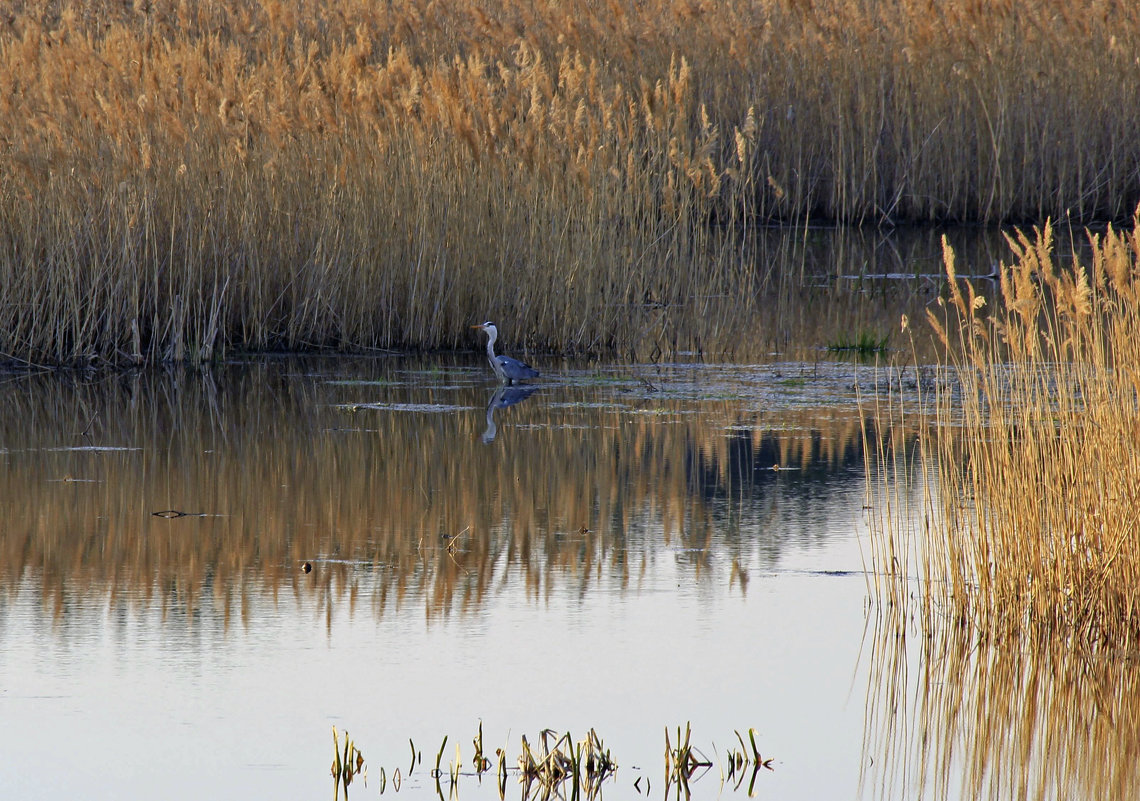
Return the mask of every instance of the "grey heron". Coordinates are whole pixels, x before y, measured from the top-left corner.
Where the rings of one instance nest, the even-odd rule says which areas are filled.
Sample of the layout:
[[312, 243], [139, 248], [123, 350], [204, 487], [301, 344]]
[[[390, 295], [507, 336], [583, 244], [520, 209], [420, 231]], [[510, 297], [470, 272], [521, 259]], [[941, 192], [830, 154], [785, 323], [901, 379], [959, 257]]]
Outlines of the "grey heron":
[[495, 355], [494, 347], [498, 334], [497, 327], [490, 321], [470, 327], [481, 330], [488, 335], [487, 347], [487, 357], [496, 375], [502, 383], [508, 384], [539, 376], [538, 371], [521, 361], [505, 355]]

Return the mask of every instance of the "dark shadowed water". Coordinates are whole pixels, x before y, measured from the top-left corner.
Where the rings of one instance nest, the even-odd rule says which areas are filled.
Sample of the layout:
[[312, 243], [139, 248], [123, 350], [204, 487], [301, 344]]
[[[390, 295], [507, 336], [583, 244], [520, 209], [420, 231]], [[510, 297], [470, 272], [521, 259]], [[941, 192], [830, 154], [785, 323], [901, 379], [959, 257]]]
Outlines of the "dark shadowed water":
[[[864, 440], [907, 442], [911, 434], [876, 430], [865, 404], [883, 384], [881, 371], [829, 356], [817, 344], [748, 364], [587, 364], [535, 358], [545, 376], [527, 389], [499, 390], [477, 350], [445, 357], [282, 358], [237, 360], [209, 372], [9, 375], [0, 389], [0, 795], [15, 798], [325, 798], [331, 794], [332, 726], [348, 730], [366, 758], [370, 781], [352, 785], [352, 798], [378, 796], [380, 771], [403, 773], [398, 797], [437, 797], [430, 769], [446, 734], [442, 766], [463, 762], [456, 798], [498, 798], [495, 782], [471, 774], [472, 740], [482, 724], [485, 752], [504, 747], [513, 766], [524, 734], [533, 744], [546, 727], [581, 738], [595, 728], [620, 766], [602, 790], [609, 798], [664, 797], [664, 728], [692, 723], [692, 741], [712, 763], [689, 787], [696, 798], [745, 797], [749, 787], [722, 780], [727, 751], [751, 727], [771, 768], [757, 774], [753, 794], [777, 798], [1127, 797], [1137, 786], [1140, 681], [1131, 655], [1079, 659], [1066, 651], [996, 652], [948, 637], [931, 639], [875, 602], [869, 577]], [[929, 303], [922, 292], [892, 290], [878, 325]], [[525, 797], [512, 773], [507, 797]], [[409, 738], [423, 757], [412, 767]]]

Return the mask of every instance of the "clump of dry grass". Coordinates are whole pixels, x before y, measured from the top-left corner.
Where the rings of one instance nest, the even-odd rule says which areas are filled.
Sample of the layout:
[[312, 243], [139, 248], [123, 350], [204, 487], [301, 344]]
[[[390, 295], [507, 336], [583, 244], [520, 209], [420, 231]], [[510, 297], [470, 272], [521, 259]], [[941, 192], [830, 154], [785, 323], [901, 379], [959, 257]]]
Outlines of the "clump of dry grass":
[[236, 0], [232, 2], [17, 0], [0, 24], [0, 354], [41, 362], [204, 360], [226, 347], [385, 346], [449, 347], [460, 343], [467, 323], [492, 315], [537, 346], [563, 350], [635, 347], [650, 305], [669, 308], [678, 329], [718, 323], [702, 297], [749, 294], [751, 275], [740, 269], [745, 227], [760, 219], [921, 220], [1034, 218], [1071, 209], [1080, 218], [1126, 215], [1140, 191], [1140, 110], [1132, 100], [1140, 77], [1140, 17], [1132, 4], [1077, 4], [946, 5], [938, 16], [912, 0], [886, 4], [836, 0], [813, 4], [529, 3], [481, 0], [429, 5], [405, 0], [377, 5], [359, 0]]
[[935, 384], [930, 397], [938, 420], [923, 436], [924, 452], [939, 459], [933, 518], [918, 534], [927, 599], [999, 636], [1032, 632], [1059, 633], [1085, 643], [1134, 643], [1140, 639], [1140, 370], [1134, 359], [1140, 351], [1140, 228], [1091, 235], [1092, 264], [1059, 265], [1053, 253], [1051, 227], [1047, 225], [1032, 239], [1024, 235], [1009, 239], [1016, 259], [1002, 269], [998, 304], [988, 303], [969, 283], [955, 278], [954, 255], [947, 246], [945, 264], [950, 286], [943, 316], [929, 314], [929, 322], [946, 350], [950, 380]]

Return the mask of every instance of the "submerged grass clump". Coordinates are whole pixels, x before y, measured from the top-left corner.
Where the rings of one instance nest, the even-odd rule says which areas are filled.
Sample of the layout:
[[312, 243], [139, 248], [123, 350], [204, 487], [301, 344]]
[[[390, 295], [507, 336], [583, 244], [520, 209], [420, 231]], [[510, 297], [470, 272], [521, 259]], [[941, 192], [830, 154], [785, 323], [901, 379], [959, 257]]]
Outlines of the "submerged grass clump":
[[[464, 772], [462, 755], [457, 745], [454, 759], [444, 773], [442, 761], [448, 738], [444, 735], [431, 775], [437, 797], [445, 798], [442, 777], [448, 777], [447, 798], [459, 798], [461, 776], [472, 776], [479, 782], [493, 767], [499, 798], [506, 798], [508, 777], [513, 774], [521, 786], [521, 798], [602, 798], [604, 785], [616, 781], [618, 766], [616, 759], [595, 730], [591, 728], [583, 739], [575, 741], [569, 732], [560, 735], [552, 729], [544, 729], [533, 746], [523, 734], [516, 767], [509, 766], [506, 748], [495, 749], [496, 763], [484, 754], [482, 722], [472, 744], [475, 750], [470, 771]], [[712, 765], [690, 741], [691, 729], [686, 723], [683, 740], [678, 726], [675, 749], [671, 744], [667, 727], [665, 734], [665, 796], [669, 797], [671, 787], [676, 784], [678, 798], [690, 796], [690, 782], [704, 774]], [[761, 768], [771, 771], [773, 759], [761, 757], [756, 741], [755, 729], [748, 730], [749, 748], [738, 731], [734, 732], [741, 749], [727, 749], [727, 775], [722, 767], [721, 782], [739, 791], [746, 775], [751, 776], [747, 794], [752, 796]], [[346, 798], [353, 775], [367, 775], [362, 756], [347, 736], [342, 754], [334, 726], [334, 755], [333, 772], [337, 793], [343, 784]], [[652, 783], [646, 775], [638, 775], [632, 785], [638, 794], [650, 795]], [[407, 774], [410, 779], [421, 756], [410, 739], [411, 759]], [[398, 767], [393, 773], [393, 789], [398, 792], [402, 783]], [[386, 771], [380, 767], [380, 794], [386, 789]]]
[[0, 356], [40, 363], [207, 361], [226, 348], [456, 347], [470, 322], [491, 316], [525, 338], [524, 346], [567, 351], [626, 351], [652, 330], [665, 348], [698, 351], [740, 327], [727, 308], [751, 296], [745, 232], [759, 220], [897, 221], [1034, 219], [1070, 211], [1079, 218], [1118, 218], [1130, 212], [1140, 192], [1140, 106], [1133, 102], [1140, 79], [1140, 10], [1125, 2], [943, 4], [935, 15], [925, 3], [827, 0], [817, 3], [512, 3], [493, 0], [369, 3], [358, 0], [94, 3], [87, 0], [15, 0], [0, 22]]
[[[989, 303], [967, 282], [956, 279], [954, 254], [946, 247], [949, 298], [942, 315], [929, 314], [929, 322], [944, 347], [949, 365], [945, 376], [933, 383], [928, 400], [937, 420], [919, 439], [924, 455], [937, 457], [936, 489], [928, 488], [931, 519], [919, 530], [917, 546], [928, 612], [937, 609], [999, 636], [1038, 633], [1059, 634], [1088, 645], [1136, 645], [1140, 637], [1140, 364], [1140, 228], [1091, 235], [1092, 262], [1060, 266], [1052, 252], [1052, 228], [1047, 225], [1033, 240], [1022, 234], [1010, 240], [1016, 260], [1002, 268], [998, 304]], [[897, 532], [879, 557], [880, 567], [907, 562], [909, 546]]]
[[876, 355], [885, 353], [888, 348], [889, 335], [879, 336], [868, 330], [860, 330], [854, 337], [847, 335], [841, 335], [834, 341], [827, 345], [827, 349], [832, 352], [851, 354], [859, 358], [866, 359]]
[[337, 728], [333, 726], [334, 756], [331, 768], [331, 772], [334, 779], [334, 799], [339, 799], [341, 788], [347, 801], [349, 788], [354, 778], [359, 776], [367, 780], [364, 757], [345, 730], [343, 745], [341, 745]]
[[696, 748], [690, 744], [691, 728], [686, 724], [683, 739], [681, 730], [678, 725], [676, 732], [675, 747], [670, 740], [668, 727], [665, 728], [665, 796], [668, 797], [671, 785], [676, 784], [679, 798], [682, 792], [686, 798], [690, 795], [689, 781], [700, 771], [711, 768], [712, 763]]

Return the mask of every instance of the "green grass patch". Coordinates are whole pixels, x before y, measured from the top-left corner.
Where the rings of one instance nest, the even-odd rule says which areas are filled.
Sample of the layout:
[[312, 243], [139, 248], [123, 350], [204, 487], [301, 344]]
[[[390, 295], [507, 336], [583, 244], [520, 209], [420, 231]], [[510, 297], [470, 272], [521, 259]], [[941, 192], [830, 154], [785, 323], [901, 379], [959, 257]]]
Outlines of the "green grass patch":
[[885, 335], [880, 337], [869, 331], [864, 330], [859, 332], [855, 337], [851, 338], [842, 335], [835, 341], [827, 345], [827, 351], [842, 353], [852, 353], [862, 357], [885, 353], [888, 349], [887, 344], [890, 336]]

